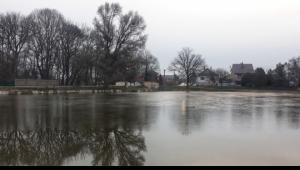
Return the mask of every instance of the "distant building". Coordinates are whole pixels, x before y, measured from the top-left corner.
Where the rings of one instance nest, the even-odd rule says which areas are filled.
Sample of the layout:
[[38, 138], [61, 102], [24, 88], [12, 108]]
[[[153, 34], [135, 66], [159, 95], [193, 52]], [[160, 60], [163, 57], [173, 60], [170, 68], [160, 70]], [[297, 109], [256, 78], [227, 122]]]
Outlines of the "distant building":
[[174, 75], [165, 75], [164, 78], [165, 83], [166, 82], [170, 82], [174, 81], [175, 77], [174, 79]]
[[178, 76], [174, 74], [175, 75], [162, 75], [163, 83], [163, 84], [169, 86], [167, 85], [172, 86], [177, 85], [181, 82], [179, 82], [179, 78]]
[[198, 86], [214, 86], [218, 85], [218, 82], [219, 76], [214, 72], [210, 69], [205, 69], [205, 70], [201, 72], [201, 73], [197, 75], [195, 85]]
[[164, 77], [164, 81], [166, 82], [173, 83], [171, 82], [176, 82], [178, 79], [179, 78], [175, 75], [165, 75]]
[[143, 85], [139, 82], [116, 82], [115, 85], [117, 87], [140, 87]]
[[155, 82], [144, 82], [144, 87], [145, 87], [149, 89], [159, 89], [160, 86], [159, 83]]
[[237, 85], [241, 85], [241, 81], [243, 77], [245, 74], [254, 73], [254, 68], [252, 64], [246, 64], [242, 63], [240, 64], [233, 64], [232, 68], [231, 69], [231, 74], [233, 82]]
[[134, 80], [135, 81], [130, 82], [126, 81], [120, 81], [116, 82], [114, 86], [119, 87], [139, 87], [143, 86], [152, 88], [156, 88], [157, 83], [158, 85], [159, 79], [159, 74], [157, 72], [150, 70], [147, 74], [147, 78], [145, 74], [146, 73], [143, 73], [137, 76]]

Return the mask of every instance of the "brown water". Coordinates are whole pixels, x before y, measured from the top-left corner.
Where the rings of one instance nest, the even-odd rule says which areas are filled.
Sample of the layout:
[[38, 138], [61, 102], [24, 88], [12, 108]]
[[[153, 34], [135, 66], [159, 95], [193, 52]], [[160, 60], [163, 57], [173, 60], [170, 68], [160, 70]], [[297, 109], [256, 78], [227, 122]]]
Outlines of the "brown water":
[[42, 96], [0, 96], [0, 165], [300, 165], [300, 95], [283, 93], [231, 93], [195, 92], [187, 93], [181, 92], [175, 93], [163, 92], [161, 93], [144, 93], [104, 95], [64, 95]]

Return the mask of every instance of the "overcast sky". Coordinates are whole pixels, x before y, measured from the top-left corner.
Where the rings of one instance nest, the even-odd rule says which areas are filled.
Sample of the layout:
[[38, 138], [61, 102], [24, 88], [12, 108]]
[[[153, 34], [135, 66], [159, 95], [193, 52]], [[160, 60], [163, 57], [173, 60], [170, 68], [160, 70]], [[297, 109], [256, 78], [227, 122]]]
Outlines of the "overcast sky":
[[255, 67], [271, 68], [279, 62], [284, 62], [293, 57], [300, 56], [300, 0], [105, 0], [0, 0], [0, 12], [7, 12], [16, 11], [25, 14], [29, 14], [33, 9], [40, 8], [54, 8], [60, 11], [67, 18], [79, 24], [92, 25], [93, 19], [96, 15], [97, 8], [106, 2], [119, 2], [123, 8], [124, 12], [131, 10], [137, 11], [144, 17], [147, 24], [147, 28], [146, 32], [149, 36], [147, 47], [153, 54], [159, 58], [162, 70], [168, 66], [181, 48], [186, 47], [190, 47], [194, 49], [196, 53], [202, 54], [206, 60], [207, 64], [215, 68], [222, 68], [229, 69], [231, 64], [243, 62], [246, 63], [253, 63]]

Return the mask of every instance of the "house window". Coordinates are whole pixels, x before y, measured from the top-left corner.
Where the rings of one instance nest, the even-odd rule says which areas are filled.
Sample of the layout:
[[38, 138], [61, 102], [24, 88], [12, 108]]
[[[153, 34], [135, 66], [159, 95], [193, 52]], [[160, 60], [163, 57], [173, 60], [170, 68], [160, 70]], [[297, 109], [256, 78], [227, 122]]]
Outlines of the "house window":
[[205, 80], [205, 77], [201, 77], [201, 80]]

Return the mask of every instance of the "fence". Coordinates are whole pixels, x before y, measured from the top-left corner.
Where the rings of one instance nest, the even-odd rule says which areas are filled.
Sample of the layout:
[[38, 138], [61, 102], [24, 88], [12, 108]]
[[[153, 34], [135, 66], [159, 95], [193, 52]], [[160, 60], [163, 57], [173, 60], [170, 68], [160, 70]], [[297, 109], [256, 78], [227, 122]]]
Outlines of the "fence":
[[15, 82], [13, 81], [0, 81], [0, 86], [15, 86]]
[[18, 87], [32, 87], [30, 86], [35, 87], [54, 87], [59, 86], [59, 81], [57, 80], [41, 80], [25, 79], [16, 79], [15, 82], [15, 86]]

